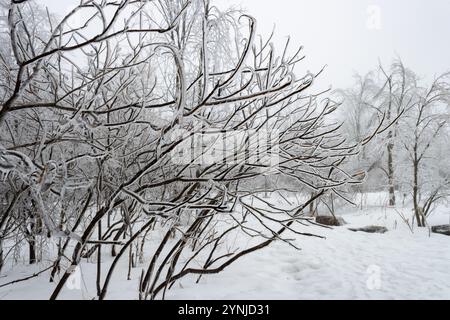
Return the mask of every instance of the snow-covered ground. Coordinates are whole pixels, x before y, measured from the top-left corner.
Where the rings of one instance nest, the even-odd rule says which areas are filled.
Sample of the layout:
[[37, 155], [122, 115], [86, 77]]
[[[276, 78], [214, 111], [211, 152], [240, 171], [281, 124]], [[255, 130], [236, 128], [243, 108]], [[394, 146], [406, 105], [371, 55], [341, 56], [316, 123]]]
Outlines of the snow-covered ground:
[[[306, 231], [325, 236], [326, 240], [299, 236], [292, 234], [286, 236], [296, 239], [295, 244], [303, 250], [298, 251], [282, 242], [274, 243], [271, 247], [243, 258], [220, 274], [203, 277], [199, 284], [195, 284], [196, 277], [188, 277], [183, 279], [166, 295], [166, 299], [450, 299], [450, 237], [430, 233], [428, 229], [415, 228], [412, 233], [394, 209], [387, 209], [378, 205], [374, 197], [365, 210], [347, 209], [342, 214], [348, 225], [331, 230], [318, 227], [308, 227]], [[48, 283], [48, 273], [39, 277], [0, 289], [0, 299], [48, 299], [54, 286]], [[107, 299], [137, 299], [137, 285], [140, 272], [140, 267], [133, 271], [131, 282], [126, 280], [127, 272], [125, 263], [118, 272], [108, 293]], [[61, 299], [92, 299], [95, 295], [95, 288], [84, 285], [94, 283], [95, 265], [84, 263], [81, 269], [81, 289], [67, 287], [61, 295]], [[26, 267], [17, 267], [0, 276], [0, 284], [24, 277], [43, 268], [38, 266], [33, 269]], [[429, 225], [448, 224], [450, 219], [450, 208], [441, 205], [429, 220]], [[349, 227], [363, 227], [370, 225], [386, 226], [389, 232], [382, 234], [355, 233], [348, 230]], [[405, 214], [411, 215], [409, 210], [403, 209]]]

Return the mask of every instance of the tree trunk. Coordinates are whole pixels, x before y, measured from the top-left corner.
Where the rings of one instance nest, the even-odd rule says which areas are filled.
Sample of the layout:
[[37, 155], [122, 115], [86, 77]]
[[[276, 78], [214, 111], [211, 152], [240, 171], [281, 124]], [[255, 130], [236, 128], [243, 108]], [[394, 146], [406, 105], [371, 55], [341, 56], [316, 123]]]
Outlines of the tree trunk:
[[[317, 213], [317, 208], [315, 206], [315, 201], [312, 201], [309, 205], [309, 214], [311, 217], [315, 217]], [[313, 199], [316, 195], [315, 191], [314, 193], [313, 191], [311, 194], [311, 199]]]
[[387, 148], [388, 152], [388, 178], [389, 198], [389, 206], [396, 206], [395, 187], [393, 157], [393, 153], [394, 145], [393, 143], [389, 143]]
[[36, 242], [34, 236], [28, 240], [29, 248], [29, 264], [35, 264], [36, 262]]
[[4, 265], [3, 250], [3, 242], [1, 238], [0, 240], [0, 275], [2, 270], [2, 269]]
[[421, 214], [421, 209], [419, 203], [419, 195], [418, 178], [419, 164], [417, 160], [415, 160], [413, 164], [414, 175], [413, 190], [413, 195], [414, 211], [418, 226], [421, 227], [425, 227], [423, 219], [423, 214]]
[[[101, 256], [101, 242], [98, 246], [97, 255], [97, 276], [96, 280], [97, 292], [97, 296], [100, 297], [101, 293], [101, 267], [102, 263]], [[98, 238], [100, 242], [102, 239], [102, 222], [101, 219], [98, 223]]]
[[53, 266], [50, 277], [50, 283], [52, 283], [56, 280], [55, 279], [56, 274], [60, 272], [60, 266], [61, 258], [63, 255], [62, 241], [60, 239], [58, 242], [58, 257]]

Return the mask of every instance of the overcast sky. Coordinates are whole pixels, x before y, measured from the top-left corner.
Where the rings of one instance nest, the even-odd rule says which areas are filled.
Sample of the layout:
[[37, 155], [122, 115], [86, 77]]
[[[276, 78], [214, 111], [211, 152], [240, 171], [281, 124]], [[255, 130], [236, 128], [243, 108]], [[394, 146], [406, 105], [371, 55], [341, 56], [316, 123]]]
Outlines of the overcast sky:
[[[272, 29], [276, 24], [276, 43], [279, 48], [290, 34], [293, 43], [304, 45], [307, 58], [304, 62], [305, 70], [316, 71], [326, 64], [328, 66], [322, 82], [332, 84], [334, 88], [350, 86], [354, 72], [364, 73], [376, 67], [379, 59], [386, 65], [395, 57], [401, 57], [405, 64], [421, 75], [431, 77], [444, 71], [450, 71], [450, 0], [281, 0], [214, 0], [220, 7], [233, 5], [243, 7], [258, 20], [258, 32], [264, 35], [269, 35]], [[60, 13], [66, 11], [75, 0], [41, 0]]]
[[275, 23], [279, 42], [290, 34], [294, 43], [303, 44], [308, 59], [304, 62], [312, 71], [324, 64], [328, 65], [326, 76], [328, 82], [333, 83], [333, 87], [347, 86], [352, 84], [352, 77], [355, 72], [365, 72], [377, 66], [378, 59], [387, 64], [396, 56], [401, 57], [406, 65], [422, 75], [431, 77], [444, 71], [450, 71], [450, 0], [281, 0], [219, 0], [220, 4], [235, 5], [242, 6], [258, 19], [261, 34], [269, 34]]

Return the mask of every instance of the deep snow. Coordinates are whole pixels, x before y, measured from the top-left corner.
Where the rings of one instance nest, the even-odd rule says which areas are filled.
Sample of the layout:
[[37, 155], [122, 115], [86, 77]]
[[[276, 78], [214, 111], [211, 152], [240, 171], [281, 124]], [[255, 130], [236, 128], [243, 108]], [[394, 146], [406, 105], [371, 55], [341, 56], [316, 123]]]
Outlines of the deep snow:
[[[288, 235], [289, 239], [295, 237], [295, 244], [303, 250], [298, 251], [282, 242], [274, 243], [271, 247], [243, 258], [218, 275], [204, 276], [199, 284], [195, 284], [196, 277], [192, 276], [183, 279], [166, 295], [167, 299], [425, 299], [450, 299], [450, 237], [430, 233], [428, 229], [414, 229], [414, 233], [402, 222], [398, 214], [394, 209], [384, 208], [378, 205], [379, 198], [373, 197], [363, 211], [356, 209], [346, 209], [346, 214], [342, 214], [348, 225], [331, 230], [318, 227], [308, 227], [306, 231], [325, 236], [326, 240], [298, 236], [293, 234]], [[48, 283], [48, 272], [39, 277], [0, 289], [0, 299], [48, 299], [54, 285]], [[133, 271], [132, 280], [127, 282], [127, 267], [124, 263], [117, 272], [107, 296], [108, 299], [137, 299], [137, 284], [141, 268], [137, 268]], [[95, 287], [85, 285], [95, 283], [95, 264], [83, 263], [81, 270], [81, 290], [66, 288], [61, 295], [61, 299], [91, 299], [95, 297]], [[27, 267], [16, 267], [0, 276], [0, 284], [24, 277], [44, 268], [45, 264], [33, 268]], [[429, 220], [429, 225], [448, 224], [450, 219], [450, 209], [442, 205]], [[390, 231], [385, 234], [371, 234], [350, 232], [347, 227], [363, 227], [369, 225], [386, 226]], [[410, 210], [401, 210], [410, 216]]]

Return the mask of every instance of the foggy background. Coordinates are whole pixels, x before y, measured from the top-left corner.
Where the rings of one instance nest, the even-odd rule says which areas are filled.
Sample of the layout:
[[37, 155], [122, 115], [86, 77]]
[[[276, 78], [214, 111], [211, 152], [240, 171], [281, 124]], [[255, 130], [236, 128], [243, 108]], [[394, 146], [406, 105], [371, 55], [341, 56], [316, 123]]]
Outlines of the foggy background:
[[[326, 72], [320, 77], [324, 85], [331, 85], [335, 88], [348, 87], [353, 83], [352, 79], [355, 72], [364, 73], [377, 67], [378, 59], [387, 66], [395, 57], [400, 57], [406, 66], [413, 69], [422, 77], [431, 78], [437, 73], [450, 69], [450, 40], [448, 36], [450, 29], [450, 0], [369, 0], [279, 0], [275, 1], [263, 0], [211, 0], [219, 7], [233, 6], [245, 9], [258, 20], [258, 33], [268, 37], [275, 26], [275, 42], [277, 50], [281, 50], [289, 34], [293, 45], [303, 45], [306, 59], [303, 63], [307, 71], [316, 72], [327, 64]], [[78, 0], [42, 0], [51, 10], [62, 14], [68, 12]]]
[[405, 65], [424, 77], [431, 78], [436, 74], [450, 69], [450, 0], [444, 0], [337, 0], [280, 0], [276, 1], [258, 0], [219, 0], [220, 5], [236, 5], [246, 9], [258, 19], [258, 32], [269, 35], [275, 24], [277, 41], [285, 41], [287, 35], [291, 35], [292, 43], [304, 45], [307, 58], [304, 62], [311, 71], [317, 70], [324, 64], [328, 65], [326, 72], [322, 77], [332, 84], [334, 88], [351, 86], [354, 72], [364, 73], [377, 67], [379, 58], [386, 66], [396, 57], [401, 57]]

